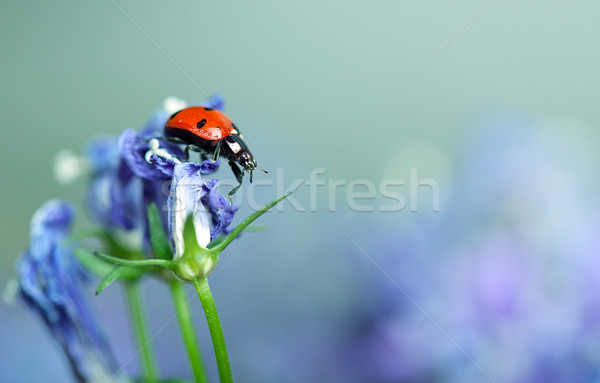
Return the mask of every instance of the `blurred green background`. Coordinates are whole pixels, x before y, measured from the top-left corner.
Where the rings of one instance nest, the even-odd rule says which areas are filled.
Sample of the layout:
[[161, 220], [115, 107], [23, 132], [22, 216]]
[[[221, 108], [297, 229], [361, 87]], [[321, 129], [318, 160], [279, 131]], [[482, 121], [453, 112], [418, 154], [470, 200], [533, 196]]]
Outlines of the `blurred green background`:
[[[53, 158], [60, 149], [80, 150], [88, 139], [98, 133], [119, 134], [123, 129], [140, 127], [168, 95], [201, 103], [207, 94], [220, 93], [226, 98], [226, 111], [247, 136], [260, 166], [272, 172], [268, 175], [256, 174], [255, 179], [276, 179], [276, 169], [283, 169], [285, 190], [297, 179], [306, 179], [315, 168], [326, 168], [325, 179], [371, 179], [376, 185], [388, 178], [408, 178], [410, 168], [417, 167], [420, 177], [437, 180], [443, 202], [453, 175], [452, 164], [481, 119], [500, 110], [518, 111], [541, 121], [542, 132], [587, 157], [581, 166], [598, 167], [595, 145], [599, 137], [600, 50], [598, 46], [600, 3], [592, 1], [467, 1], [455, 2], [411, 1], [197, 2], [189, 1], [3, 2], [0, 6], [1, 104], [4, 127], [0, 160], [3, 166], [0, 273], [0, 287], [11, 277], [16, 257], [27, 246], [29, 220], [34, 211], [51, 196], [82, 203], [84, 182], [68, 186], [58, 184], [53, 177]], [[249, 243], [242, 237], [236, 249], [245, 249], [214, 281], [215, 295], [235, 350], [237, 336], [261, 336], [260, 315], [251, 310], [282, 314], [280, 332], [293, 328], [306, 312], [326, 310], [335, 318], [337, 305], [349, 300], [342, 271], [356, 258], [342, 233], [361, 240], [377, 232], [376, 224], [365, 229], [364, 222], [385, 222], [385, 213], [355, 213], [344, 204], [344, 189], [338, 190], [338, 211], [328, 212], [329, 193], [324, 187], [317, 192], [317, 212], [295, 212], [288, 203], [284, 212], [270, 213], [261, 221], [270, 228]], [[48, 361], [37, 370], [23, 372], [23, 382], [37, 381], [36, 376], [52, 376], [58, 382], [67, 371], [39, 322], [20, 306], [1, 306], [0, 339], [38, 339], [35, 352], [27, 342], [0, 345], [0, 380], [12, 383], [15, 375], [6, 371], [25, 365], [31, 355]], [[169, 316], [170, 305], [160, 284], [149, 282], [148, 291], [161, 297], [148, 303], [157, 327]], [[104, 318], [123, 310], [117, 287], [96, 299]], [[243, 343], [232, 354], [234, 369], [256, 377], [244, 363]], [[268, 202], [279, 192], [276, 186], [257, 188], [257, 202]], [[309, 188], [301, 186], [293, 196], [308, 209], [310, 200]], [[127, 323], [122, 318], [120, 327], [109, 331], [111, 338], [126, 337]], [[397, 213], [399, 220], [409, 222], [418, 215], [406, 209]], [[163, 369], [184, 375], [185, 360]], [[123, 359], [131, 353], [131, 343], [115, 352]], [[263, 305], [253, 306], [246, 300], [263, 296]], [[282, 299], [296, 307], [280, 310]], [[172, 322], [169, 334], [175, 339], [177, 330]], [[260, 268], [260, 281], [249, 276]], [[243, 204], [241, 216], [250, 210]], [[158, 337], [159, 346], [169, 340]], [[247, 316], [243, 329], [238, 322]]]

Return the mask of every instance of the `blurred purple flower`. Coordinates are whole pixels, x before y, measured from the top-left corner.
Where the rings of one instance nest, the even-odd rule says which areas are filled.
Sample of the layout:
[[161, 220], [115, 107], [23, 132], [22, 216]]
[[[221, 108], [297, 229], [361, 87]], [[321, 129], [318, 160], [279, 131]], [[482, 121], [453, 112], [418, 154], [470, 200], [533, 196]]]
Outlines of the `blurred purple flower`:
[[[45, 203], [35, 214], [31, 223], [31, 241], [28, 249], [20, 258], [17, 264], [19, 295], [24, 302], [42, 318], [54, 338], [63, 349], [70, 363], [74, 375], [78, 382], [106, 382], [117, 372], [117, 364], [95, 316], [84, 295], [87, 275], [72, 255], [71, 249], [63, 244], [69, 233], [75, 210], [67, 203], [56, 200], [52, 200]], [[127, 381], [124, 377], [115, 381]]]
[[[347, 372], [347, 382], [477, 382], [486, 380], [477, 367], [463, 356], [461, 349], [494, 380], [505, 382], [591, 382], [600, 380], [597, 333], [600, 329], [599, 300], [593, 292], [598, 286], [600, 271], [596, 230], [589, 229], [591, 199], [584, 182], [593, 176], [581, 174], [587, 159], [583, 153], [575, 153], [550, 140], [536, 124], [526, 119], [502, 116], [478, 131], [464, 151], [452, 189], [452, 194], [437, 218], [411, 222], [426, 239], [426, 246], [415, 245], [419, 236], [396, 236], [391, 242], [389, 233], [384, 233], [364, 247], [372, 249], [379, 265], [460, 348], [456, 348], [379, 274], [365, 284], [373, 292], [365, 298], [358, 314], [349, 316], [346, 326], [353, 330], [339, 351], [341, 363], [335, 370]], [[390, 216], [390, 231], [397, 227]]]
[[89, 142], [86, 148], [85, 155], [91, 169], [91, 178], [86, 197], [88, 210], [94, 219], [98, 221], [102, 226], [129, 230], [133, 229], [140, 215], [141, 207], [140, 201], [133, 200], [129, 197], [138, 193], [141, 187], [140, 183], [134, 180], [131, 172], [121, 161], [116, 138], [112, 137], [100, 136]]

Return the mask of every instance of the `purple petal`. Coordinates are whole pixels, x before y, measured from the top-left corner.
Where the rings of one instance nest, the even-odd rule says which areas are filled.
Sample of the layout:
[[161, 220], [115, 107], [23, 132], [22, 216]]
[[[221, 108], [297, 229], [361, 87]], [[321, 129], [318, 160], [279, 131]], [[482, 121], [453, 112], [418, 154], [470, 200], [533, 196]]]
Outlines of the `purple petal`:
[[219, 165], [220, 165], [221, 160], [220, 159], [216, 161], [208, 160], [206, 160], [199, 164], [200, 165], [199, 170], [201, 173], [205, 174], [209, 174], [217, 170]]
[[176, 163], [174, 160], [170, 159], [168, 160], [157, 155], [153, 154], [150, 158], [150, 162], [167, 177], [170, 178], [172, 177]]
[[120, 157], [116, 137], [110, 136], [98, 136], [91, 139], [86, 145], [84, 152], [85, 152], [85, 156], [89, 162], [94, 172], [100, 172], [114, 168], [119, 161]]
[[229, 233], [228, 227], [232, 222], [238, 207], [231, 205], [228, 198], [218, 192], [218, 187], [219, 181], [215, 179], [213, 180], [205, 181], [205, 193], [202, 199], [202, 202], [206, 207], [211, 215], [213, 226], [211, 233], [211, 238], [215, 238], [217, 235]]
[[137, 134], [134, 130], [128, 129], [123, 132], [119, 138], [119, 148], [123, 159], [127, 165], [136, 176], [147, 179], [162, 179], [166, 178], [163, 172], [158, 169], [152, 164], [148, 163], [145, 159], [145, 154], [149, 149], [148, 143]]

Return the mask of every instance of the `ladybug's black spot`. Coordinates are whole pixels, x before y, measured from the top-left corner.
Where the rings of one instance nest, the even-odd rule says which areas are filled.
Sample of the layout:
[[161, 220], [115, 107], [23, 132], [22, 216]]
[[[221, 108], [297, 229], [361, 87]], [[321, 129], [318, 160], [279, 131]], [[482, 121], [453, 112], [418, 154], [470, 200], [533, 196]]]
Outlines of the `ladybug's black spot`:
[[206, 123], [207, 122], [206, 119], [203, 119], [197, 123], [196, 127], [199, 129], [201, 129]]
[[214, 109], [215, 108], [205, 107], [204, 106], [204, 110], [209, 111], [213, 111]]
[[169, 118], [170, 119], [172, 119], [180, 112], [182, 111], [180, 110], [172, 114]]

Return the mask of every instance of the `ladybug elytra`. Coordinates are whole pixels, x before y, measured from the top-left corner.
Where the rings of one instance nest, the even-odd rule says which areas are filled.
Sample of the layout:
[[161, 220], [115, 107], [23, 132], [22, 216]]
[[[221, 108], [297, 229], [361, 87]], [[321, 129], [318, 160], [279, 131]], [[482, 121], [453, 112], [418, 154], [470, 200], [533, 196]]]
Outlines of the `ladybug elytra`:
[[226, 114], [219, 110], [213, 108], [201, 106], [190, 106], [171, 115], [165, 124], [164, 131], [165, 138], [172, 142], [186, 145], [185, 152], [186, 161], [189, 157], [189, 150], [199, 152], [204, 160], [207, 153], [213, 153], [213, 160], [217, 160], [220, 154], [229, 160], [229, 164], [237, 180], [240, 184], [229, 192], [229, 196], [233, 195], [240, 187], [243, 179], [243, 171], [248, 171], [251, 183], [254, 169], [260, 169], [237, 127]]

